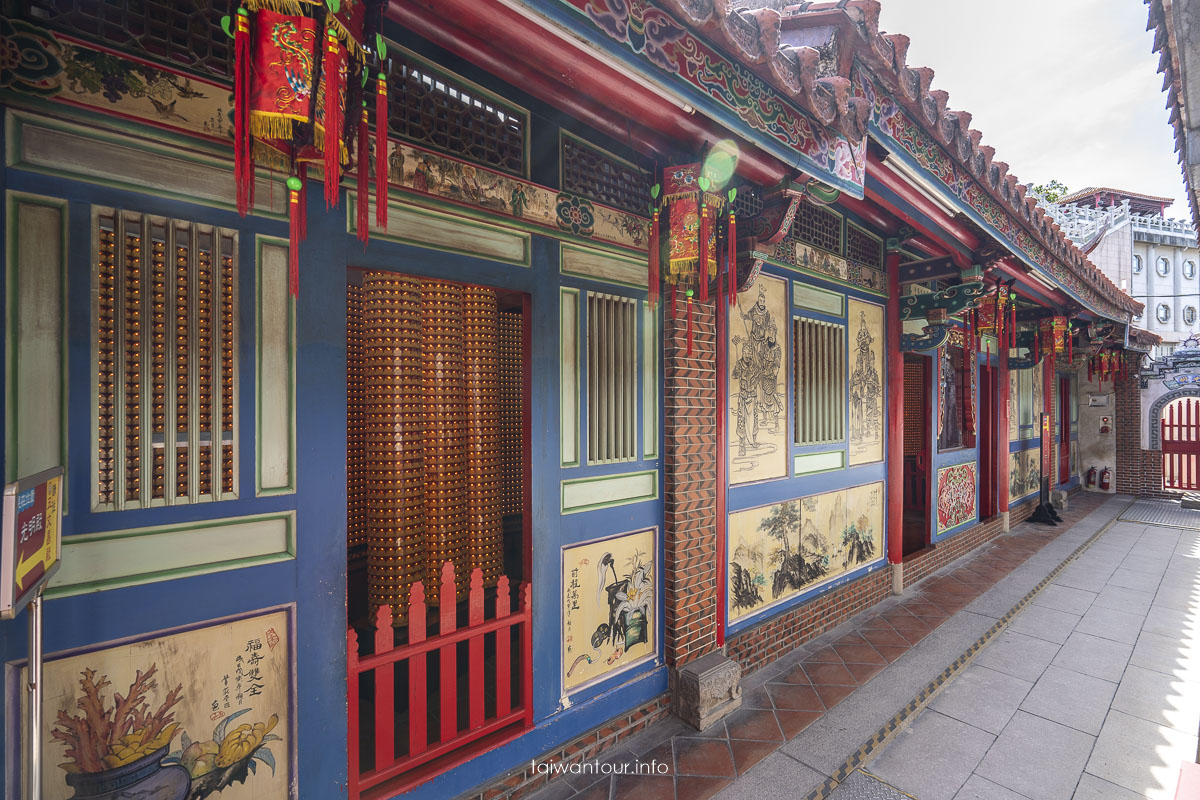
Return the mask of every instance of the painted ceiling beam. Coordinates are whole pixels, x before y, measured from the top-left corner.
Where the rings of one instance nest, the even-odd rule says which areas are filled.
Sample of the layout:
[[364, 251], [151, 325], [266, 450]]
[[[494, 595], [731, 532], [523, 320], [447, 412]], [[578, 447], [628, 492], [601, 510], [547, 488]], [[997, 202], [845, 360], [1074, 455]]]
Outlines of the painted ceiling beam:
[[[658, 93], [593, 56], [585, 44], [564, 34], [556, 37], [536, 22], [495, 0], [389, 0], [387, 18], [619, 141], [629, 141], [634, 148], [649, 151], [665, 159], [683, 150], [695, 152], [722, 139], [734, 134], [702, 116], [667, 101]], [[796, 169], [740, 139], [737, 173], [756, 184], [771, 186], [794, 177]]]

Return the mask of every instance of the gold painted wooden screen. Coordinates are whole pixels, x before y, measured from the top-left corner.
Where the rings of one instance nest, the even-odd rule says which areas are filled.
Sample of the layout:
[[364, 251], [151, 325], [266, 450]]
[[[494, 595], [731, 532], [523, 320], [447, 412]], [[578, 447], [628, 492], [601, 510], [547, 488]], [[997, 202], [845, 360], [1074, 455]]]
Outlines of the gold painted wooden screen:
[[124, 509], [237, 498], [236, 335], [236, 233], [226, 229], [149, 215], [97, 209], [94, 228], [93, 357], [96, 397], [94, 507], [98, 510]]
[[587, 305], [588, 462], [593, 464], [636, 459], [637, 409], [637, 305], [636, 300], [589, 291]]
[[811, 319], [799, 318], [794, 320], [794, 379], [795, 440], [800, 446], [838, 442], [845, 440], [846, 373], [845, 325]]

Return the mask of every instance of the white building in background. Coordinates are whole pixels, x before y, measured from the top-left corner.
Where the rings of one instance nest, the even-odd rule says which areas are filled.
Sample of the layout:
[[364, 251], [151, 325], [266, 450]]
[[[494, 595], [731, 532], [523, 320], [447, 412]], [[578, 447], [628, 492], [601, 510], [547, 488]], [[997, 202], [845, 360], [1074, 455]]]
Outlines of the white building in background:
[[1200, 255], [1196, 230], [1189, 220], [1165, 218], [1164, 209], [1173, 200], [1113, 189], [1091, 187], [1060, 198], [1054, 206], [1047, 204], [1048, 212], [1064, 231], [1115, 284], [1147, 306], [1143, 318], [1134, 318], [1137, 326], [1161, 336], [1164, 342], [1152, 353], [1156, 357], [1169, 353], [1192, 333], [1200, 329]]

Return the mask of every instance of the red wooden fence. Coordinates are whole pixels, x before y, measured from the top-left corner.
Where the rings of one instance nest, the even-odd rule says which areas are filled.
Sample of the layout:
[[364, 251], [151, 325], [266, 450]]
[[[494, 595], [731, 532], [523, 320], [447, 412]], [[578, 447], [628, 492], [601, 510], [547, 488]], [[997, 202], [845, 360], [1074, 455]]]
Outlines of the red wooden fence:
[[1171, 403], [1165, 408], [1161, 421], [1161, 435], [1163, 459], [1163, 488], [1168, 489], [1191, 490], [1200, 489], [1200, 400], [1185, 398]]
[[[359, 656], [358, 637], [352, 626], [348, 631], [349, 799], [381, 797], [401, 792], [520, 733], [532, 725], [531, 603], [529, 583], [519, 585], [519, 609], [512, 610], [508, 577], [502, 575], [497, 585], [493, 617], [486, 619], [481, 570], [472, 570], [467, 601], [467, 627], [456, 628], [455, 575], [453, 563], [446, 562], [441, 572], [440, 602], [437, 635], [427, 636], [427, 610], [422, 582], [413, 584], [409, 603], [407, 643], [396, 647], [390, 606], [378, 608], [373, 655]], [[399, 689], [407, 698], [407, 723], [398, 732], [395, 685], [401, 664], [407, 662], [407, 685]], [[374, 733], [372, 766], [364, 770], [360, 750], [360, 721], [369, 722]], [[464, 649], [466, 666], [466, 726], [459, 725], [458, 664]], [[487, 714], [485, 642], [491, 640], [494, 657], [493, 708]], [[437, 653], [438, 689], [429, 686], [428, 661], [432, 653]], [[515, 630], [519, 644], [517, 673], [514, 677], [512, 645]], [[374, 682], [373, 698], [366, 689], [368, 674]], [[514, 682], [519, 681], [519, 701], [513, 702]], [[430, 742], [430, 723], [437, 734]], [[436, 708], [430, 701], [438, 696]]]

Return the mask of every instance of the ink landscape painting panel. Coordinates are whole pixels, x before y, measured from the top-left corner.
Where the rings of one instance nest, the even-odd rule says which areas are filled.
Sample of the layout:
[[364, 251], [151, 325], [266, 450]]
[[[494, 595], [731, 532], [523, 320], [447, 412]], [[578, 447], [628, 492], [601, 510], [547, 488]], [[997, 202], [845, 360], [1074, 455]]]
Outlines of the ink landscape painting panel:
[[779, 603], [873, 561], [883, 553], [883, 482], [819, 494], [733, 513], [729, 518], [729, 575], [728, 598], [729, 620], [735, 621]]

